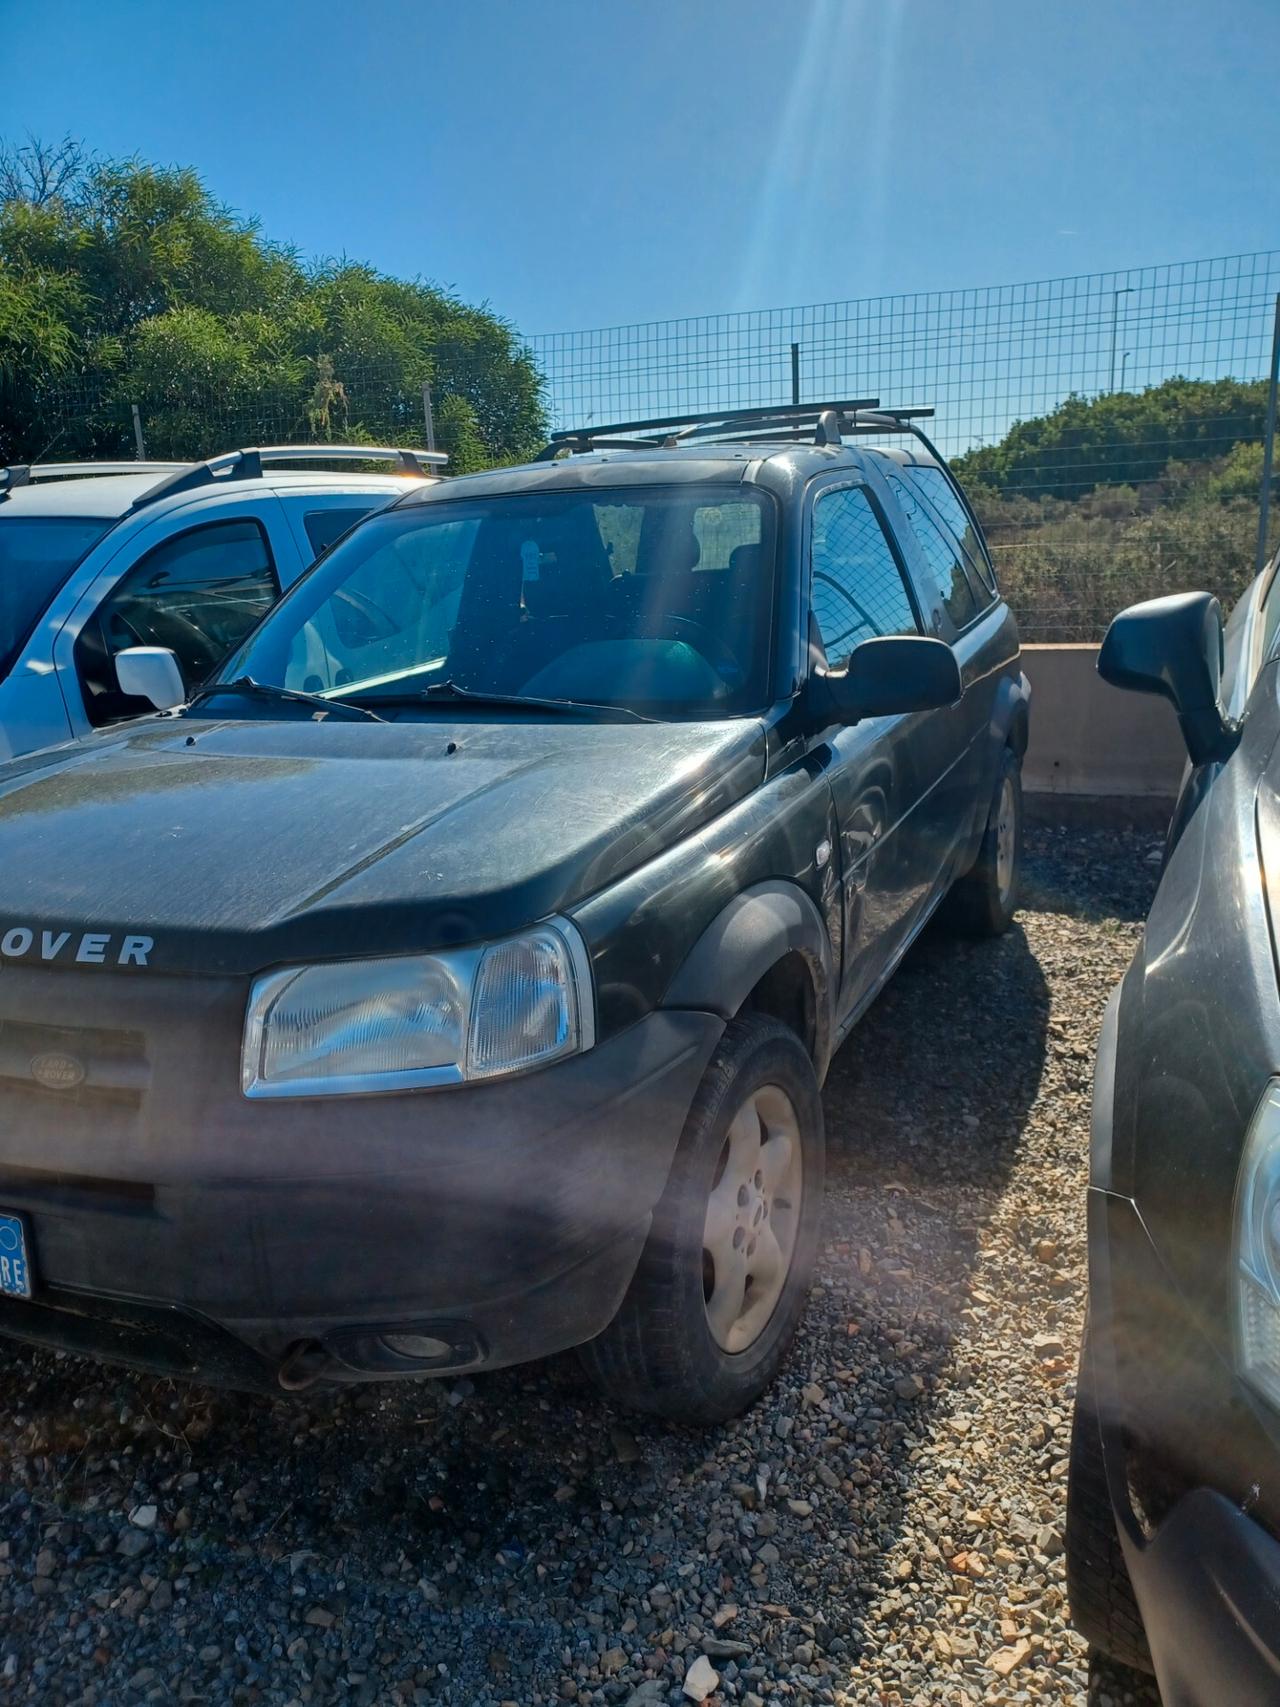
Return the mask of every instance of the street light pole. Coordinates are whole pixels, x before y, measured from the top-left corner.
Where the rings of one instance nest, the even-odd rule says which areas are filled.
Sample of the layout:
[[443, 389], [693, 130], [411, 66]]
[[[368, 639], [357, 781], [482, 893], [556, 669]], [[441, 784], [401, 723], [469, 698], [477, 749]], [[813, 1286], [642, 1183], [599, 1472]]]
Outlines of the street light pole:
[[1122, 392], [1125, 388], [1125, 376], [1128, 358], [1132, 352], [1127, 351], [1122, 354], [1121, 360], [1120, 379], [1120, 389]]
[[1121, 294], [1132, 294], [1136, 287], [1119, 287], [1113, 290], [1113, 311], [1111, 333], [1109, 389], [1113, 393], [1115, 389], [1118, 315], [1118, 299]]

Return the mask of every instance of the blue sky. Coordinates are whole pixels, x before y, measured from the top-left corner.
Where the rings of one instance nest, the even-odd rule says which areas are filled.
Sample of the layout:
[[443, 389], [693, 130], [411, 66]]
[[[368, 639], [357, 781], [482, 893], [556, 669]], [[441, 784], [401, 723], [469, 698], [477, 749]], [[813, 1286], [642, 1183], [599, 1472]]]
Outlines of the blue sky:
[[8, 51], [0, 136], [75, 134], [100, 151], [195, 165], [217, 195], [308, 255], [347, 254], [393, 273], [421, 276], [493, 305], [529, 334], [750, 307], [1020, 280], [1280, 246], [1280, 4], [1266, 0], [862, 0], [475, 0], [447, 5], [380, 0], [270, 0], [259, 6], [188, 7], [161, 0], [0, 0]]

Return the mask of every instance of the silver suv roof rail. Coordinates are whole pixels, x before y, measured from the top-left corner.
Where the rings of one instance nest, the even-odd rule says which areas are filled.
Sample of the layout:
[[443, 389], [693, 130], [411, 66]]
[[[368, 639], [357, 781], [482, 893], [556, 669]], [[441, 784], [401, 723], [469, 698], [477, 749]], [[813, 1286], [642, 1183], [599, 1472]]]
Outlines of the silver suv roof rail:
[[142, 473], [168, 474], [190, 465], [180, 461], [74, 461], [50, 463], [16, 464], [0, 469], [0, 495], [42, 480]]
[[440, 469], [448, 460], [447, 453], [413, 447], [389, 447], [348, 444], [313, 444], [241, 448], [197, 463], [179, 465], [176, 471], [137, 498], [131, 507], [135, 511], [174, 494], [220, 482], [262, 478], [265, 464], [307, 463], [321, 461], [391, 461], [397, 465], [397, 472], [422, 477]]
[[242, 448], [204, 461], [164, 460], [91, 460], [18, 464], [0, 468], [0, 502], [11, 492], [42, 480], [154, 473], [168, 477], [142, 494], [131, 507], [137, 509], [173, 492], [199, 487], [217, 479], [261, 478], [264, 463], [282, 464], [324, 461], [392, 461], [405, 474], [424, 476], [448, 463], [447, 453], [408, 447], [316, 444]]

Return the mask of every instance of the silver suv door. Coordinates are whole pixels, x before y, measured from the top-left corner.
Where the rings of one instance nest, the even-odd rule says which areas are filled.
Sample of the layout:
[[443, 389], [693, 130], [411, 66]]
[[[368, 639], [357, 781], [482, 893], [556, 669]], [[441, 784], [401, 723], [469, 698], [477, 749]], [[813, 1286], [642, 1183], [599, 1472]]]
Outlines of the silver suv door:
[[59, 681], [73, 734], [83, 736], [120, 718], [145, 714], [151, 707], [120, 695], [111, 660], [117, 651], [136, 644], [165, 645], [177, 653], [189, 689], [206, 677], [270, 607], [282, 587], [299, 573], [298, 553], [278, 499], [261, 489], [244, 493], [215, 494], [142, 523], [82, 595], [57, 636], [54, 649]]

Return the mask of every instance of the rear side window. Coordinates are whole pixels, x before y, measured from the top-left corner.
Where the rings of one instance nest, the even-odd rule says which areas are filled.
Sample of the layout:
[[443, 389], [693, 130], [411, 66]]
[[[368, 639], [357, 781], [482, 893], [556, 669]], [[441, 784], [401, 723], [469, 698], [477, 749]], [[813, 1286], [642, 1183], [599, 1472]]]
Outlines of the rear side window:
[[811, 609], [830, 665], [842, 665], [856, 645], [871, 637], [918, 633], [918, 624], [900, 568], [879, 519], [863, 488], [843, 488], [821, 494], [815, 504], [813, 524]]
[[303, 519], [304, 527], [315, 557], [319, 556], [337, 539], [378, 505], [381, 499], [369, 504], [357, 507], [335, 507], [305, 513]]
[[279, 596], [279, 586], [265, 533], [256, 520], [223, 520], [187, 531], [156, 546], [124, 576], [83, 629], [76, 643], [76, 661], [90, 722], [98, 724], [150, 711], [150, 705], [119, 693], [113, 660], [117, 651], [140, 645], [165, 647], [176, 653], [187, 687], [194, 687], [212, 672], [230, 650], [239, 645]]
[[940, 597], [955, 627], [961, 630], [978, 615], [979, 605], [965, 569], [963, 552], [957, 541], [945, 530], [896, 470], [886, 476], [907, 515], [908, 522], [924, 554], [937, 585]]
[[980, 597], [983, 590], [995, 598], [997, 590], [992, 568], [972, 519], [960, 495], [943, 469], [925, 465], [904, 465], [901, 470], [902, 476], [924, 494], [941, 520], [960, 543]]

